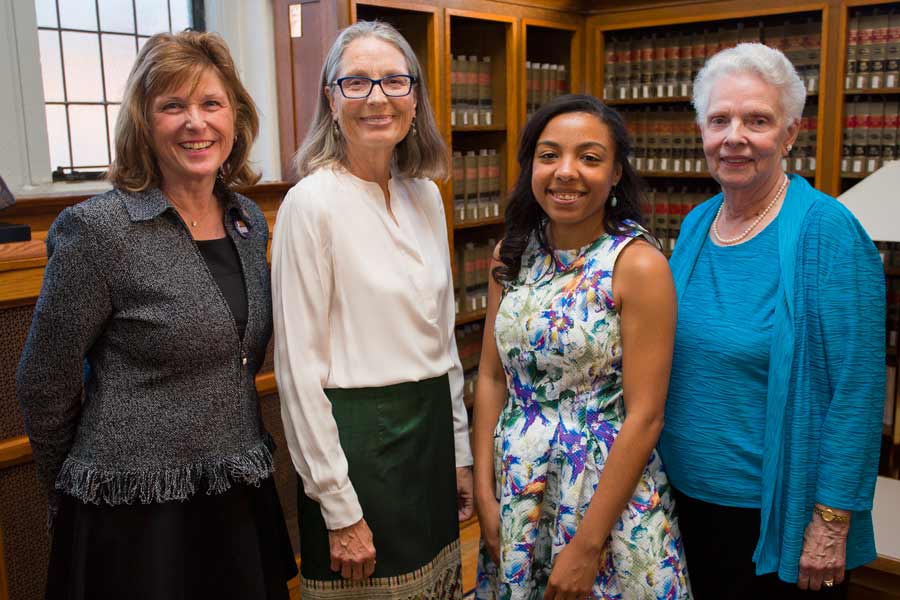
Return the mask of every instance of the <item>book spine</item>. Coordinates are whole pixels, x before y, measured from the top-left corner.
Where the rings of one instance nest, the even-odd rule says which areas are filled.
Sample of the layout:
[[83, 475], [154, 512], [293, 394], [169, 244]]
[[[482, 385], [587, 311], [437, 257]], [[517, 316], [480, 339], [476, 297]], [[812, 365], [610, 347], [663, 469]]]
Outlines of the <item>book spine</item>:
[[478, 175], [477, 158], [475, 151], [467, 151], [464, 157], [465, 180], [466, 196], [466, 220], [474, 220], [478, 218], [478, 198], [477, 179]]
[[859, 29], [859, 18], [857, 14], [854, 14], [849, 18], [848, 31], [847, 59], [845, 70], [845, 81], [844, 86], [845, 90], [853, 89], [856, 82], [858, 59]]
[[872, 37], [872, 41], [870, 74], [870, 87], [873, 89], [879, 89], [885, 87], [885, 73], [889, 28], [889, 16], [886, 14], [879, 14], [874, 17], [874, 25]]
[[605, 63], [604, 68], [604, 79], [603, 98], [607, 100], [616, 99], [618, 66], [617, 63], [618, 58], [617, 47], [617, 39], [609, 34], [605, 39], [604, 58]]
[[847, 176], [852, 174], [853, 147], [853, 143], [855, 135], [856, 117], [856, 102], [848, 102], [845, 104], [844, 125], [842, 135], [842, 149], [840, 169], [842, 175]]
[[454, 221], [463, 223], [466, 219], [465, 203], [466, 199], [466, 189], [464, 159], [461, 152], [455, 150], [452, 154], [452, 162], [453, 176], [452, 181], [454, 197]]
[[855, 87], [859, 89], [869, 89], [871, 82], [870, 71], [873, 39], [876, 19], [874, 15], [868, 15], [860, 17], [858, 46], [857, 47], [857, 73]]
[[485, 219], [490, 217], [492, 212], [492, 196], [490, 186], [490, 178], [489, 173], [490, 169], [489, 158], [487, 149], [481, 149], [478, 154], [477, 161], [477, 183], [479, 191], [479, 218]]
[[491, 56], [483, 58], [479, 65], [479, 87], [481, 99], [482, 124], [489, 126], [493, 124], [493, 103], [491, 90], [492, 88], [492, 67]]
[[852, 142], [852, 152], [853, 156], [851, 166], [851, 172], [854, 174], [863, 174], [865, 170], [866, 143], [868, 134], [867, 129], [867, 122], [869, 110], [869, 102], [859, 102], [855, 104], [855, 116], [852, 129], [853, 133]]
[[895, 12], [890, 13], [886, 47], [885, 70], [885, 87], [890, 88], [900, 87], [900, 12]]
[[885, 103], [884, 128], [882, 136], [882, 163], [897, 159], [896, 149], [898, 142], [898, 128], [900, 128], [900, 103], [894, 101]]
[[882, 137], [884, 125], [884, 102], [869, 102], [870, 109], [867, 115], [866, 160], [865, 172], [871, 173], [877, 170], [881, 167], [881, 157], [883, 152], [882, 143]]

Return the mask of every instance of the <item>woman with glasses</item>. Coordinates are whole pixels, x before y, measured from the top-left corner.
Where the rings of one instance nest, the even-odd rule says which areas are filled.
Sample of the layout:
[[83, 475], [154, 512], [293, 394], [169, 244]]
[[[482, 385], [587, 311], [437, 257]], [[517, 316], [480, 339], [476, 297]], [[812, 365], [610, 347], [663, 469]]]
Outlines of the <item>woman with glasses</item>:
[[431, 179], [447, 176], [447, 150], [437, 130], [418, 62], [408, 43], [392, 26], [378, 22], [360, 22], [342, 31], [327, 54], [320, 82], [321, 93], [314, 122], [295, 159], [301, 181], [289, 191], [279, 211], [272, 244], [275, 364], [288, 446], [300, 480], [301, 587], [303, 600], [329, 598], [461, 598], [458, 522], [472, 515], [472, 477], [466, 413], [462, 398], [462, 372], [454, 337], [454, 301], [446, 225], [440, 193]]

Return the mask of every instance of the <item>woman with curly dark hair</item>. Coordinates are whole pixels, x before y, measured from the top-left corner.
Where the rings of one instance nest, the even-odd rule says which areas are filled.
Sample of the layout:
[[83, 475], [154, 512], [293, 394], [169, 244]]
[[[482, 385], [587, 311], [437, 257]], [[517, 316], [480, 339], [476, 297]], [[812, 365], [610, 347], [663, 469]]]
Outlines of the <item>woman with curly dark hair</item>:
[[629, 146], [626, 128], [619, 114], [591, 96], [566, 95], [538, 110], [523, 132], [518, 155], [520, 173], [506, 212], [507, 235], [495, 251], [474, 419], [475, 494], [483, 541], [477, 597], [482, 598], [542, 598], [553, 600], [591, 597], [690, 598], [685, 562], [667, 480], [654, 447], [661, 429], [672, 354], [676, 311], [674, 284], [666, 261], [640, 223], [640, 181], [626, 160]]

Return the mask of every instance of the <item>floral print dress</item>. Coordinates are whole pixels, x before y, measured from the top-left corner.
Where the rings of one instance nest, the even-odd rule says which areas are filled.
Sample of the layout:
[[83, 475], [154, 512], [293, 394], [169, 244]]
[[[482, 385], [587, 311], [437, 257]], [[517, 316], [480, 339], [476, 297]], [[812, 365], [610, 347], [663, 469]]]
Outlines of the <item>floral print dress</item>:
[[[615, 309], [612, 292], [613, 267], [620, 251], [644, 231], [630, 224], [631, 229], [620, 236], [605, 235], [579, 250], [546, 252], [533, 236], [523, 256], [519, 279], [508, 286], [495, 321], [495, 337], [508, 382], [509, 395], [495, 430], [495, 472], [500, 510], [501, 565], [494, 565], [483, 546], [480, 553], [476, 597], [480, 600], [541, 600], [556, 556], [573, 537], [594, 494], [606, 460], [625, 418], [622, 382], [622, 358], [619, 316]], [[673, 498], [658, 455], [654, 449], [634, 493], [611, 532], [592, 591], [592, 599], [691, 599], [679, 530], [673, 512]]]

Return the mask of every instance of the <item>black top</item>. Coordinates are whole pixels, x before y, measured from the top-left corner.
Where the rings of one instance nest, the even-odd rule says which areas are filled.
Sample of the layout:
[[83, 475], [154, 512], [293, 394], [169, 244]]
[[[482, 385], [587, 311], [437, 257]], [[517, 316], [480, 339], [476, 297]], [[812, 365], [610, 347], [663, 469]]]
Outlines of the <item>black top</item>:
[[222, 238], [209, 240], [196, 240], [197, 246], [225, 299], [234, 318], [241, 339], [243, 339], [246, 326], [248, 310], [246, 292], [240, 262], [236, 249], [232, 240], [227, 236]]

